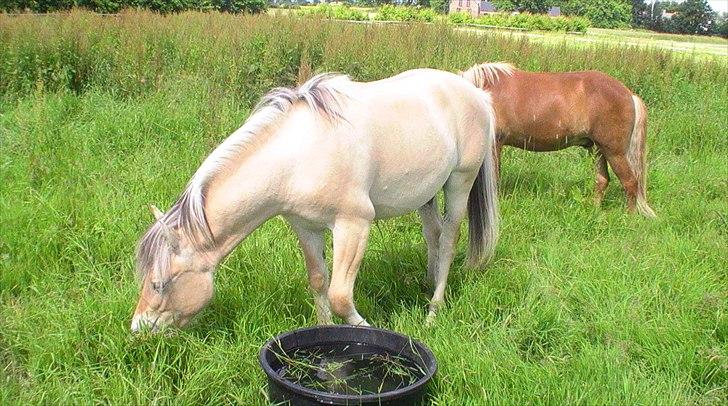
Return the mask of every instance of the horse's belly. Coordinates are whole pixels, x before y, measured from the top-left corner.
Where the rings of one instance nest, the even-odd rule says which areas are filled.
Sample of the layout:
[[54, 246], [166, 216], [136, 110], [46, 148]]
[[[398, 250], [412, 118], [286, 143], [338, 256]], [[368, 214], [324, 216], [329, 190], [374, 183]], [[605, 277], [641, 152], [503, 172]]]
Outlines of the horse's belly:
[[395, 178], [380, 179], [374, 182], [370, 191], [370, 198], [375, 210], [375, 218], [380, 219], [401, 216], [419, 208], [432, 199], [443, 186], [451, 172], [451, 167], [444, 161], [424, 171], [413, 169], [402, 173]]
[[549, 105], [538, 109], [532, 107], [532, 111], [527, 114], [517, 115], [512, 113], [505, 115], [498, 127], [498, 139], [501, 144], [508, 145], [531, 151], [554, 151], [577, 145], [583, 145], [588, 138], [589, 123], [586, 114], [575, 114], [573, 110], [560, 105]]
[[588, 135], [583, 132], [558, 130], [546, 131], [541, 130], [524, 133], [522, 132], [499, 135], [499, 141], [503, 144], [531, 151], [543, 152], [560, 150], [571, 146], [584, 145], [589, 141]]

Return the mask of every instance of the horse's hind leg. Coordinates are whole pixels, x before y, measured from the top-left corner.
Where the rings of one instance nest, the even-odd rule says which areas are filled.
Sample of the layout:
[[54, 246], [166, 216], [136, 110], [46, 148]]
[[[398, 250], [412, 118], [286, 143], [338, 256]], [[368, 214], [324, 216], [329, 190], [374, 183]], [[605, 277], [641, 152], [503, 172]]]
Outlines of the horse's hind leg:
[[422, 221], [423, 233], [427, 246], [428, 261], [427, 264], [427, 278], [429, 283], [434, 287], [436, 279], [438, 262], [438, 252], [440, 235], [441, 235], [443, 221], [438, 206], [437, 197], [434, 198], [418, 209]]
[[495, 148], [494, 157], [496, 169], [496, 173], [498, 177], [498, 179], [500, 179], [501, 173], [501, 160], [503, 145], [504, 145], [501, 141], [497, 141], [496, 144]]
[[333, 248], [334, 248], [332, 277], [328, 292], [328, 296], [334, 313], [343, 319], [349, 324], [367, 326], [368, 324], [356, 310], [353, 300], [353, 289], [356, 278], [367, 244], [371, 221], [361, 218], [344, 217], [336, 219], [333, 229]]
[[609, 175], [608, 171], [607, 160], [602, 152], [597, 148], [595, 155], [596, 186], [595, 191], [594, 202], [596, 206], [600, 206], [602, 202], [604, 195], [609, 183]]
[[429, 313], [427, 319], [428, 324], [432, 323], [438, 309], [443, 303], [448, 276], [460, 230], [460, 225], [467, 211], [467, 203], [470, 190], [477, 175], [477, 171], [473, 172], [454, 172], [447, 181], [444, 187], [445, 197], [445, 216], [439, 241], [438, 260], [434, 293], [429, 308]]
[[319, 324], [332, 324], [331, 311], [327, 295], [329, 281], [329, 277], [324, 255], [324, 237], [322, 231], [311, 231], [292, 224], [292, 226], [297, 235], [304, 254], [306, 266], [308, 272], [309, 286], [313, 294], [317, 317]]
[[638, 184], [637, 179], [625, 155], [621, 154], [614, 154], [612, 155], [607, 155], [606, 157], [612, 169], [622, 184], [624, 189], [627, 201], [627, 208], [630, 213], [636, 212], [636, 199], [638, 191]]

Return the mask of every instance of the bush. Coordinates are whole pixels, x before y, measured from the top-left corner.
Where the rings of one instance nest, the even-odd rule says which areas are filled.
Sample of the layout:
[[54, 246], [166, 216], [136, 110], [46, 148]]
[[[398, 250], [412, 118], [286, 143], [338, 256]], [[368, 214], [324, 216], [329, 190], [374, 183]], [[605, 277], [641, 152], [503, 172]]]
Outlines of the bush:
[[632, 20], [632, 4], [630, 0], [564, 0], [561, 5], [562, 12], [568, 15], [580, 16], [588, 18], [595, 27], [606, 28], [629, 28]]
[[581, 17], [567, 17], [563, 16], [555, 17], [551, 17], [541, 14], [529, 14], [525, 13], [512, 15], [503, 13], [486, 14], [474, 20], [468, 13], [462, 12], [449, 14], [449, 22], [456, 24], [472, 23], [497, 27], [518, 28], [529, 30], [555, 31], [570, 32], [586, 32], [591, 23], [587, 18]]
[[342, 20], [361, 21], [368, 20], [368, 16], [359, 10], [353, 9], [346, 5], [332, 5], [323, 3], [311, 8], [302, 9], [299, 11], [299, 15], [304, 16], [319, 16], [330, 19]]
[[589, 19], [585, 17], [570, 17], [566, 18], [567, 22], [567, 31], [572, 32], [586, 32], [591, 25], [591, 23]]
[[387, 5], [383, 5], [378, 11], [374, 18], [375, 20], [384, 21], [401, 21], [405, 22], [409, 21], [432, 22], [437, 18], [437, 13], [429, 8], [422, 8]]
[[474, 21], [473, 17], [468, 13], [466, 12], [456, 12], [448, 15], [448, 20], [450, 23], [457, 24], [464, 24], [473, 23]]
[[412, 7], [399, 7], [392, 5], [383, 5], [378, 11], [374, 18], [375, 20], [388, 21], [415, 21], [415, 14]]
[[449, 2], [445, 0], [430, 0], [430, 7], [435, 11], [438, 13], [444, 14], [448, 12], [449, 8]]
[[418, 20], [420, 21], [429, 22], [433, 22], [437, 19], [438, 15], [436, 11], [430, 8], [424, 8], [419, 10], [418, 15]]

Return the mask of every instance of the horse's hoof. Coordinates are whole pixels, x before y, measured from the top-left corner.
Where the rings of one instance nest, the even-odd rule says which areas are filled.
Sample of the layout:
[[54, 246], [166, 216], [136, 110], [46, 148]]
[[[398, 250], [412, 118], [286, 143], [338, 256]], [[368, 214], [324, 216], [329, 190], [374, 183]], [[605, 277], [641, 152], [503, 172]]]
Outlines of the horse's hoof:
[[426, 318], [425, 323], [426, 327], [431, 327], [435, 325], [435, 322], [436, 314], [433, 312], [431, 310]]

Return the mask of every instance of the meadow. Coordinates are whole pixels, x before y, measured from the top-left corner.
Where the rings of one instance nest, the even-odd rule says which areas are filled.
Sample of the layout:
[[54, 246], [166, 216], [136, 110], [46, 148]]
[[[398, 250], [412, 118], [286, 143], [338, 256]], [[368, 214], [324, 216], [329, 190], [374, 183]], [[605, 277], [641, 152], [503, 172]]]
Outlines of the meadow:
[[[526, 36], [530, 40], [537, 43], [543, 43], [562, 46], [586, 47], [598, 44], [616, 46], [637, 46], [643, 48], [655, 48], [683, 54], [693, 58], [709, 60], [728, 60], [728, 38], [668, 34], [639, 30], [604, 29], [590, 27], [585, 35], [577, 35], [553, 32], [525, 32], [511, 31], [507, 34], [515, 37]], [[471, 27], [464, 27], [460, 29], [473, 31], [478, 29]]]
[[430, 346], [441, 365], [432, 388], [433, 405], [523, 404], [726, 404], [728, 397], [728, 71], [725, 60], [699, 60], [662, 50], [597, 44], [577, 48], [535, 43], [524, 37], [458, 32], [444, 25], [363, 25], [281, 16], [240, 16], [212, 13], [185, 13], [166, 16], [130, 11], [113, 18], [76, 12], [46, 17], [0, 16], [0, 404], [265, 404], [265, 379], [257, 364], [257, 351], [267, 339], [285, 330], [316, 324], [298, 241], [282, 219], [272, 219], [236, 249], [216, 273], [216, 298], [189, 328], [171, 336], [131, 335], [128, 328], [139, 290], [133, 267], [135, 243], [152, 221], [145, 205], [153, 203], [166, 210], [207, 154], [245, 120], [257, 99], [273, 86], [292, 86], [313, 72], [341, 71], [363, 81], [383, 78], [417, 66], [456, 71], [484, 61], [509, 61], [524, 69], [549, 71], [597, 69], [617, 77], [645, 100], [649, 110], [648, 198], [659, 217], [653, 221], [625, 214], [623, 191], [613, 175], [603, 208], [591, 205], [594, 183], [592, 158], [580, 148], [545, 155], [505, 149], [501, 181], [502, 237], [493, 261], [481, 270], [464, 269], [465, 240], [461, 241], [451, 274], [446, 303], [434, 327], [426, 327], [425, 247], [417, 214], [375, 224], [354, 294], [359, 310], [372, 324], [409, 334]]

